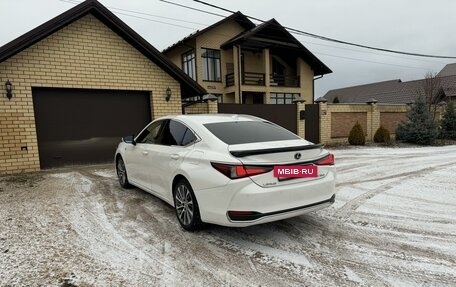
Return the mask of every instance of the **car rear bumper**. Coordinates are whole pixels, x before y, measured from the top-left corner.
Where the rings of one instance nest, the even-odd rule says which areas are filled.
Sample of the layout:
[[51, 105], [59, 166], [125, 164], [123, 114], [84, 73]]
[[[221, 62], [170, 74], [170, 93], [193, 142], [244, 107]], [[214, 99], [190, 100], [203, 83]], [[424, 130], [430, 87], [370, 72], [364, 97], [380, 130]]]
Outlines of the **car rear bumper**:
[[241, 222], [255, 222], [265, 218], [276, 218], [280, 216], [284, 216], [288, 217], [288, 215], [295, 216], [295, 214], [302, 214], [311, 211], [323, 208], [329, 206], [335, 202], [335, 193], [330, 199], [315, 203], [303, 206], [296, 207], [284, 210], [282, 210], [266, 213], [254, 212], [256, 213], [241, 215], [231, 215], [228, 211], [227, 216], [229, 221], [234, 223]]
[[[323, 178], [317, 180], [296, 184], [281, 186], [264, 188], [259, 186], [248, 179], [236, 182], [232, 182], [225, 186], [216, 188], [196, 191], [195, 194], [199, 203], [201, 216], [202, 221], [219, 225], [240, 227], [247, 226], [280, 220], [300, 215], [330, 206], [335, 201], [335, 174], [333, 170]], [[238, 215], [233, 216], [233, 211], [238, 212]]]

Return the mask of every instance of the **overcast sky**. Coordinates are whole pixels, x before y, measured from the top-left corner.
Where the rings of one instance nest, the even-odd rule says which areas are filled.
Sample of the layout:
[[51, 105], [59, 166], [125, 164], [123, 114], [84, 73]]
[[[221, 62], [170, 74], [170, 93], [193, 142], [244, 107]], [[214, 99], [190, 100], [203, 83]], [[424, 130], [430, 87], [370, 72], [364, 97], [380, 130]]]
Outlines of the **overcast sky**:
[[[231, 10], [238, 10], [247, 15], [266, 20], [273, 18], [279, 21], [282, 25], [333, 38], [356, 43], [390, 49], [426, 54], [456, 56], [456, 18], [454, 14], [456, 10], [456, 1], [452, 0], [316, 0], [249, 0], [207, 0], [207, 2], [225, 7]], [[319, 40], [304, 36], [294, 35], [334, 72], [316, 81], [316, 97], [322, 96], [330, 89], [400, 78], [404, 81], [423, 78], [426, 72], [438, 72], [445, 64], [456, 62], [456, 59], [443, 59], [423, 58], [392, 54], [346, 46]], [[160, 51], [194, 31], [205, 27], [219, 21], [220, 17], [186, 9], [155, 0], [99, 0], [106, 6]], [[26, 32], [76, 5], [60, 0], [0, 0], [0, 47]], [[191, 0], [168, 0], [170, 1], [225, 15], [229, 13], [202, 5]], [[151, 15], [139, 14], [134, 12], [146, 13]], [[128, 12], [119, 9], [133, 11]]]

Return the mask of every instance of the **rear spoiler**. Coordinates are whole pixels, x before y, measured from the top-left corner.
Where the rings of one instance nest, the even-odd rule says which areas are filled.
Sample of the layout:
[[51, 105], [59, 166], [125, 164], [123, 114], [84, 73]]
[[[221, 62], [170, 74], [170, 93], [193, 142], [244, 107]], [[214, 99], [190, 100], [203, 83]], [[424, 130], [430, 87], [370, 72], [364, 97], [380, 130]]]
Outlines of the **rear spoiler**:
[[230, 151], [231, 154], [236, 157], [243, 157], [253, 155], [255, 155], [273, 153], [287, 152], [292, 151], [309, 150], [314, 149], [323, 148], [324, 144], [311, 144], [313, 145], [294, 146], [290, 147], [270, 148], [264, 149], [248, 150]]

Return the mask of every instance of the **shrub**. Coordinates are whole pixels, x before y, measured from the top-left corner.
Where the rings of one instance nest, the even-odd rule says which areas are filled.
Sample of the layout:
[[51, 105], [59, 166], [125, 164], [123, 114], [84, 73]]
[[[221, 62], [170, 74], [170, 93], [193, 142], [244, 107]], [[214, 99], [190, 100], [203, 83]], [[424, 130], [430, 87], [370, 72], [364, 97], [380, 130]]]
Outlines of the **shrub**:
[[438, 129], [437, 125], [433, 120], [430, 112], [426, 104], [422, 99], [418, 99], [412, 106], [410, 110], [407, 114], [407, 120], [399, 124], [396, 130], [396, 139], [406, 142], [419, 144], [424, 145], [428, 145], [433, 144], [438, 134]]
[[446, 108], [446, 110], [441, 123], [441, 138], [446, 139], [452, 140], [456, 140], [456, 107], [455, 107], [453, 102], [449, 102]]
[[377, 130], [374, 136], [374, 142], [378, 143], [382, 143], [389, 144], [391, 141], [390, 133], [388, 129], [385, 128], [381, 125]]
[[333, 99], [333, 103], [340, 103], [340, 101], [338, 97], [337, 96]]
[[362, 128], [358, 121], [356, 123], [351, 130], [348, 139], [350, 145], [364, 145], [365, 143], [365, 136]]

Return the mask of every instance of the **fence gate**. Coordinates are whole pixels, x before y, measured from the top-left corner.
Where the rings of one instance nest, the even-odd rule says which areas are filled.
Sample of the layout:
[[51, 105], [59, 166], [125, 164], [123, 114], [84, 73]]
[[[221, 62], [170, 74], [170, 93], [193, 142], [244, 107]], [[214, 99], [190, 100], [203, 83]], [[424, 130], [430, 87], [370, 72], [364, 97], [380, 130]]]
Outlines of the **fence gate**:
[[272, 104], [227, 104], [220, 103], [218, 106], [218, 113], [239, 114], [244, 114], [251, 115], [265, 119], [275, 123], [285, 128], [294, 133], [297, 133], [297, 108], [296, 104], [282, 104], [278, 105]]
[[319, 111], [319, 105], [317, 104], [306, 104], [305, 107], [305, 139], [314, 143], [319, 143], [320, 141], [320, 137], [319, 132], [320, 128]]

